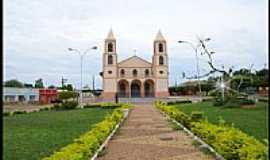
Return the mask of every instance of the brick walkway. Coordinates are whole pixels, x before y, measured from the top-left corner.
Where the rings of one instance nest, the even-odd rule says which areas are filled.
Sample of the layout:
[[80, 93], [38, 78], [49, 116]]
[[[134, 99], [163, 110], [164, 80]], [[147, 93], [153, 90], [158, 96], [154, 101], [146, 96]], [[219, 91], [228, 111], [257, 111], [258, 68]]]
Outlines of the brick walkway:
[[118, 132], [109, 143], [102, 155], [96, 159], [101, 160], [209, 160], [213, 158], [204, 154], [192, 145], [192, 138], [188, 136], [182, 131], [174, 131], [169, 127], [169, 123], [153, 106], [149, 105], [136, 105], [130, 113], [128, 117]]

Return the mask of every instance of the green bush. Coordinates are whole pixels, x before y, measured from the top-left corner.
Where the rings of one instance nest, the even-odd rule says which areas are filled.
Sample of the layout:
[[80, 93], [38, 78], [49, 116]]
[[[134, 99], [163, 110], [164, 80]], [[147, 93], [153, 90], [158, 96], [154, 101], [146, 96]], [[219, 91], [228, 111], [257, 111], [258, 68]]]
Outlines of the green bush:
[[186, 127], [190, 129], [196, 135], [202, 139], [211, 146], [226, 159], [241, 160], [257, 160], [261, 159], [266, 160], [268, 153], [268, 147], [264, 144], [254, 138], [249, 136], [238, 129], [231, 126], [225, 125], [225, 121], [220, 123], [219, 125], [215, 125], [210, 123], [206, 121], [202, 121], [203, 115], [201, 112], [192, 112], [190, 117], [177, 109], [173, 106], [167, 106], [161, 102], [156, 102], [155, 104], [157, 108], [169, 115], [169, 116], [182, 124]]
[[39, 109], [39, 111], [47, 111], [51, 109], [48, 107], [43, 108]]
[[24, 111], [16, 111], [12, 113], [14, 114], [12, 115], [19, 114], [26, 114], [28, 112]]
[[56, 110], [60, 110], [61, 108], [61, 104], [56, 103], [56, 104], [53, 105], [52, 109]]
[[10, 112], [3, 112], [3, 116], [11, 116], [13, 114]]
[[85, 104], [83, 108], [100, 108], [101, 106], [101, 104], [87, 104], [86, 106]]
[[65, 110], [69, 110], [74, 109], [78, 106], [78, 102], [76, 101], [65, 101], [67, 102], [63, 102], [61, 106], [61, 109]]
[[261, 102], [269, 102], [269, 99], [267, 98], [259, 98], [258, 101]]
[[123, 114], [122, 110], [118, 109], [116, 109], [112, 114], [106, 117], [103, 121], [99, 123], [90, 131], [86, 133], [78, 138], [74, 140], [74, 143], [70, 144], [65, 147], [64, 147], [58, 151], [54, 152], [51, 156], [43, 159], [44, 160], [86, 160], [90, 159], [105, 140], [115, 127], [122, 119], [123, 118]]
[[195, 122], [200, 121], [204, 118], [203, 117], [204, 113], [199, 111], [192, 111], [191, 114], [191, 121]]
[[79, 93], [71, 91], [65, 91], [58, 93], [58, 97], [60, 100], [64, 100], [64, 101], [72, 98], [73, 99], [78, 98], [79, 97]]
[[177, 101], [167, 102], [167, 105], [174, 105], [179, 104], [192, 103], [192, 101], [190, 100], [179, 100], [181, 101]]
[[110, 103], [102, 103], [101, 106], [101, 108], [108, 109], [112, 109], [119, 108], [123, 105], [120, 104]]
[[52, 108], [52, 109], [57, 110], [69, 110], [77, 108], [78, 104], [78, 102], [76, 101], [67, 101], [63, 102], [59, 104], [54, 104]]
[[129, 108], [130, 106], [129, 104], [121, 103], [115, 104], [117, 103], [100, 103], [98, 104], [88, 104], [83, 107], [86, 108], [95, 108], [110, 109], [122, 108], [121, 109]]
[[266, 159], [267, 155], [268, 155], [267, 150], [268, 150], [266, 146], [254, 138], [249, 136], [241, 131], [235, 128], [229, 126], [219, 125], [210, 124], [210, 123], [203, 121], [205, 122], [193, 122], [192, 124], [191, 131], [201, 138], [206, 142], [215, 148], [216, 151], [222, 155], [225, 159], [246, 160], [251, 160]]
[[202, 99], [202, 102], [210, 102], [214, 100], [213, 98], [206, 98]]

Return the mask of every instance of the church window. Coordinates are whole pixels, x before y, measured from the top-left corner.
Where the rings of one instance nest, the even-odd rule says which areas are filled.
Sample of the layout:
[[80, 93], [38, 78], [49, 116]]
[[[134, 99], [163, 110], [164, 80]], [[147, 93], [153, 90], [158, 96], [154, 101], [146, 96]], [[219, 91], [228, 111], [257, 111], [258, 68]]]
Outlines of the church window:
[[114, 44], [110, 43], [108, 45], [108, 52], [113, 52], [113, 45]]
[[109, 70], [108, 73], [111, 74], [112, 74], [112, 71]]
[[145, 71], [145, 76], [149, 76], [149, 70], [147, 68]]
[[164, 64], [164, 60], [163, 56], [159, 56], [159, 65], [163, 65]]
[[164, 74], [163, 73], [162, 69], [161, 71], [159, 71], [160, 74]]
[[113, 64], [113, 57], [114, 56], [110, 55], [108, 57], [108, 64]]
[[160, 42], [158, 46], [159, 48], [159, 52], [163, 52], [163, 44], [161, 43]]
[[121, 76], [124, 76], [125, 74], [125, 70], [123, 69], [122, 68], [120, 72]]
[[136, 77], [138, 73], [136, 69], [134, 69], [133, 72], [133, 76]]

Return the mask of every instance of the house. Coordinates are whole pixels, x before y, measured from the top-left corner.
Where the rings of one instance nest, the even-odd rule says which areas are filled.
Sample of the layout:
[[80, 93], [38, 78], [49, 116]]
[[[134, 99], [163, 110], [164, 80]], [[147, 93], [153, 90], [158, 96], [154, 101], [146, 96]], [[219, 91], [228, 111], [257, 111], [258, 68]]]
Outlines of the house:
[[3, 96], [2, 94], [3, 102], [6, 103], [20, 102], [23, 103], [34, 102], [38, 102], [39, 100], [39, 89], [31, 88], [22, 88], [8, 87], [4, 87], [3, 90]]
[[57, 89], [39, 89], [39, 102], [43, 104], [45, 104], [52, 103], [52, 102], [57, 100]]

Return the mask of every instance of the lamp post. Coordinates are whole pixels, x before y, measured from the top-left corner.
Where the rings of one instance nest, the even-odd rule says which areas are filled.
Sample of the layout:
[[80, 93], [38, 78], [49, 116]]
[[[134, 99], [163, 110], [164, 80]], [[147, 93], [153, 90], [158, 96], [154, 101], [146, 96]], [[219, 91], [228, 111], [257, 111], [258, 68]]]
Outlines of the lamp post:
[[207, 38], [203, 40], [201, 40], [197, 37], [199, 41], [199, 42], [196, 46], [192, 43], [188, 41], [178, 41], [178, 43], [186, 43], [190, 45], [195, 52], [196, 60], [196, 66], [197, 76], [195, 77], [197, 77], [199, 92], [200, 100], [201, 102], [201, 86], [200, 79], [199, 74], [200, 76], [199, 66], [198, 51], [198, 49], [204, 41], [209, 41], [212, 39], [208, 38]]
[[80, 102], [82, 108], [83, 99], [82, 88], [83, 84], [81, 83], [83, 83], [82, 76], [83, 72], [82, 71], [82, 66], [84, 54], [85, 56], [87, 52], [92, 49], [95, 50], [97, 49], [97, 46], [94, 46], [89, 48], [83, 52], [79, 51], [81, 50], [70, 48], [68, 48], [68, 51], [74, 51], [80, 55], [80, 89], [81, 87], [80, 96]]

